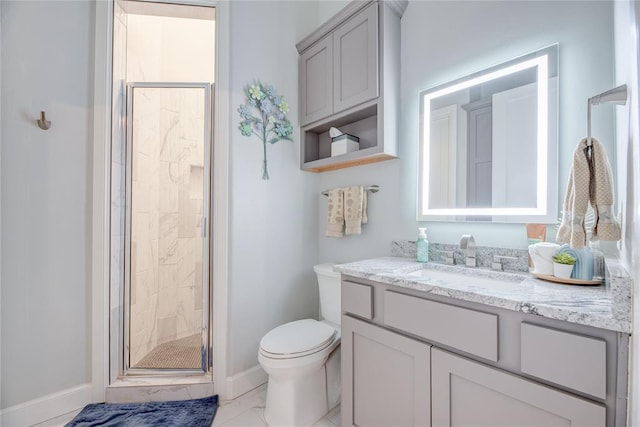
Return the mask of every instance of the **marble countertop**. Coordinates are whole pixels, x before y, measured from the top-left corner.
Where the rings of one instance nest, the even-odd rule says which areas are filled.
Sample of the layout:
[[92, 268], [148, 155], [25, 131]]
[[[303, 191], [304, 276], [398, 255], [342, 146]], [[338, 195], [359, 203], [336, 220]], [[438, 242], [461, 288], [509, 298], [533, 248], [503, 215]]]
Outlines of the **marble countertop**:
[[[625, 268], [615, 259], [606, 259], [606, 273], [605, 284], [597, 286], [581, 286], [560, 284], [537, 279], [526, 273], [500, 273], [482, 268], [454, 267], [436, 263], [421, 264], [409, 258], [393, 257], [381, 257], [343, 264], [334, 266], [334, 270], [346, 275], [428, 293], [546, 317], [563, 321], [627, 333], [631, 333], [631, 297], [632, 281]], [[436, 274], [431, 277], [422, 277], [414, 273], [425, 268], [429, 270], [452, 271], [470, 277], [458, 282]], [[486, 278], [500, 278], [499, 283], [493, 284]], [[473, 277], [481, 278], [474, 282]]]

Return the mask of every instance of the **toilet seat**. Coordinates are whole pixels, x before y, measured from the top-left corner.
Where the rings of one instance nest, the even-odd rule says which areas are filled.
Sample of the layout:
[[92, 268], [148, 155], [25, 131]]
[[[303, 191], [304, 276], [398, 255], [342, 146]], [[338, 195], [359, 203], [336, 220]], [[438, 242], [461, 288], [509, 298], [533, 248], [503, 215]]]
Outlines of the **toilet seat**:
[[321, 351], [330, 346], [335, 341], [337, 333], [336, 329], [322, 322], [312, 319], [304, 319], [285, 324], [275, 328], [266, 334], [262, 339], [260, 343], [260, 353], [265, 357], [273, 359], [289, 359], [307, 356]]

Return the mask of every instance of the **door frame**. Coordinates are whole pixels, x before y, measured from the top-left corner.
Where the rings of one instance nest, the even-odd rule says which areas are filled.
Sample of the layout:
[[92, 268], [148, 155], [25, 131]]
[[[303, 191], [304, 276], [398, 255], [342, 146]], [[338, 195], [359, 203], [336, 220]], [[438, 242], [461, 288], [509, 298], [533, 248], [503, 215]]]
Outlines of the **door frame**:
[[[110, 357], [114, 357], [109, 326], [110, 315], [110, 276], [111, 152], [111, 106], [114, 0], [95, 1], [94, 87], [92, 183], [91, 264], [91, 374], [92, 402], [101, 402], [105, 400], [105, 391], [110, 382], [109, 375]], [[216, 37], [215, 68], [217, 93], [214, 100], [213, 164], [211, 178], [211, 232], [215, 234], [215, 239], [211, 239], [211, 308], [210, 323], [212, 331], [214, 392], [223, 400], [227, 399], [226, 383], [227, 375], [228, 311], [228, 278], [229, 168], [230, 100], [230, 5], [226, 1], [206, 0], [155, 0], [154, 2], [216, 7]]]

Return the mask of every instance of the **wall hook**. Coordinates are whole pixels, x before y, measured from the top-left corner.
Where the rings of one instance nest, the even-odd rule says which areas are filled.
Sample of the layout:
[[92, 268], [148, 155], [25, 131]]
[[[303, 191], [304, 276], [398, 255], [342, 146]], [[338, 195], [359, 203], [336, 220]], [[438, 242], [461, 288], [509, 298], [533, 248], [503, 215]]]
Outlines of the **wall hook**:
[[47, 130], [49, 129], [51, 125], [51, 121], [46, 120], [45, 114], [44, 110], [40, 112], [40, 117], [37, 121], [38, 126], [43, 130]]

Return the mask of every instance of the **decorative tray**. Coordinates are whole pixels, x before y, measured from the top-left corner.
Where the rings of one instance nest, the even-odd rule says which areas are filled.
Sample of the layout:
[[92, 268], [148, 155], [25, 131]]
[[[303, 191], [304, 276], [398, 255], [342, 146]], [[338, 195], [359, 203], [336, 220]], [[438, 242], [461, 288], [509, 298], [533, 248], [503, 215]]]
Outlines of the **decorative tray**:
[[571, 278], [567, 279], [561, 278], [555, 276], [538, 274], [540, 273], [531, 272], [532, 275], [537, 278], [548, 281], [565, 284], [574, 285], [598, 285], [602, 284], [602, 279], [588, 280], [573, 279]]

